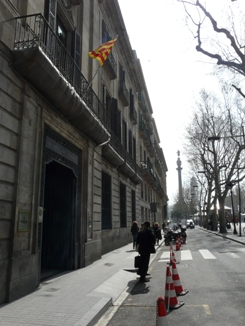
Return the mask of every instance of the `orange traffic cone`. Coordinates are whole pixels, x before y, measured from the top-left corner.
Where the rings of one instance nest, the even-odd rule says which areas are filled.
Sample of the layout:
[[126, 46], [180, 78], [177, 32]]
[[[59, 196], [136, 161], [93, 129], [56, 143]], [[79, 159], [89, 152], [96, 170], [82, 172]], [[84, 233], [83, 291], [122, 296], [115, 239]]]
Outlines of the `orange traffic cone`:
[[182, 245], [182, 235], [180, 233], [179, 238], [179, 244], [181, 248]]
[[180, 234], [180, 238], [181, 246], [184, 244], [184, 240], [182, 234]]
[[165, 295], [165, 301], [168, 309], [166, 310], [169, 311], [169, 308], [174, 309], [176, 309], [182, 306], [184, 303], [183, 301], [179, 302], [177, 298], [176, 293], [173, 282], [171, 273], [170, 268], [168, 265], [166, 268], [166, 276]]
[[169, 324], [167, 318], [167, 314], [164, 301], [162, 297], [159, 297], [157, 301], [157, 314], [158, 312], [157, 321], [157, 326], [169, 326]]
[[174, 254], [174, 251], [171, 243], [170, 246], [170, 265], [173, 260], [177, 265], [179, 262], [178, 260], [177, 262]]
[[179, 237], [177, 235], [176, 242], [176, 251], [179, 251], [180, 249]]
[[172, 263], [172, 277], [174, 286], [176, 293], [176, 294], [181, 296], [187, 294], [189, 291], [186, 289], [184, 290], [180, 282], [180, 280], [176, 265], [176, 264], [173, 260]]

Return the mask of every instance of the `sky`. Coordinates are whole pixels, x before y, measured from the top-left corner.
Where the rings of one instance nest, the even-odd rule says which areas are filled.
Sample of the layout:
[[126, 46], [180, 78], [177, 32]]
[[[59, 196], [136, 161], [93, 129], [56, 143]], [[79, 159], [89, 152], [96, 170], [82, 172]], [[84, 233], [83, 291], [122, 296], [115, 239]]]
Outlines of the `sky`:
[[[213, 69], [216, 62], [209, 59], [195, 50], [196, 41], [185, 23], [185, 13], [182, 5], [175, 0], [130, 0], [118, 0], [124, 20], [131, 45], [136, 52], [141, 64], [151, 103], [160, 141], [168, 168], [167, 177], [167, 192], [169, 199], [168, 205], [173, 204], [178, 193], [177, 151], [179, 150], [182, 163], [182, 184], [189, 184], [192, 176], [185, 155], [183, 142], [186, 126], [190, 123], [192, 114], [201, 89], [213, 90], [219, 88], [217, 78], [212, 75]], [[220, 0], [205, 0], [213, 5], [214, 13], [221, 16]]]

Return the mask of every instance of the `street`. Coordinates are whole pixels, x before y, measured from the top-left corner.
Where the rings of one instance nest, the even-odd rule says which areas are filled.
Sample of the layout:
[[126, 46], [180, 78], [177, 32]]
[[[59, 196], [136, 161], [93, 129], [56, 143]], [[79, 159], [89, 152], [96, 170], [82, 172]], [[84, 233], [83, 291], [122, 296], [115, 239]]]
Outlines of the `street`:
[[[174, 251], [176, 260], [180, 262], [177, 266], [177, 270], [179, 275], [182, 287], [190, 291], [184, 296], [179, 296], [178, 300], [184, 302], [184, 305], [178, 309], [173, 309], [169, 311], [167, 318], [169, 325], [175, 325], [192, 326], [196, 325], [245, 326], [245, 246], [230, 240], [196, 228], [192, 230], [187, 230], [187, 244], [181, 247], [181, 251]], [[114, 304], [96, 325], [102, 326], [117, 326], [138, 325], [145, 326], [156, 325], [156, 302], [159, 296], [164, 298], [165, 294], [166, 270], [167, 262], [169, 262], [169, 248], [163, 244], [156, 256], [149, 269], [151, 279], [149, 283], [138, 283], [124, 299], [120, 305]], [[172, 248], [176, 249], [174, 243]]]

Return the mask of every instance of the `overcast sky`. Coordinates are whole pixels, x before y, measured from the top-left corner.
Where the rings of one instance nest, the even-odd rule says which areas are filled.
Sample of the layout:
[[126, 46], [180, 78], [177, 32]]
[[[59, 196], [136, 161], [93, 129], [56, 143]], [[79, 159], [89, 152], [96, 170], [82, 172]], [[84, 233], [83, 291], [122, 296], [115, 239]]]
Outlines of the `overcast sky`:
[[[142, 66], [147, 87], [153, 110], [153, 116], [156, 122], [157, 127], [162, 147], [168, 167], [167, 180], [167, 190], [171, 206], [178, 191], [177, 156], [177, 151], [179, 150], [183, 168], [182, 173], [182, 179], [183, 183], [189, 183], [190, 177], [184, 151], [182, 142], [186, 124], [190, 123], [190, 117], [200, 90], [204, 87], [211, 87], [217, 83], [216, 78], [212, 77], [213, 64], [203, 55], [199, 54], [195, 49], [195, 40], [185, 24], [185, 15], [182, 5], [175, 0], [151, 0], [151, 2], [144, 0], [119, 0], [119, 3], [132, 47], [136, 52]], [[214, 2], [220, 2], [220, 0], [211, 0]]]

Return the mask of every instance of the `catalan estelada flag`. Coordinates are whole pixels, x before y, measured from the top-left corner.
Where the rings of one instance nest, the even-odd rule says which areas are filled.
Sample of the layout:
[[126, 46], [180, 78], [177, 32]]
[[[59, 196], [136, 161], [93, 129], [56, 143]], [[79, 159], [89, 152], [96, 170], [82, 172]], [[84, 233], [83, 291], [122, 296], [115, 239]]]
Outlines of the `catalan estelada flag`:
[[117, 36], [116, 38], [105, 43], [100, 46], [96, 49], [88, 53], [88, 55], [92, 58], [96, 59], [100, 62], [100, 66], [102, 66], [106, 60], [114, 45], [117, 40]]

